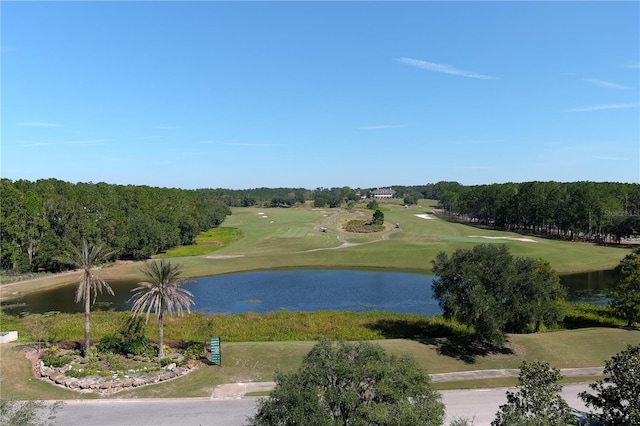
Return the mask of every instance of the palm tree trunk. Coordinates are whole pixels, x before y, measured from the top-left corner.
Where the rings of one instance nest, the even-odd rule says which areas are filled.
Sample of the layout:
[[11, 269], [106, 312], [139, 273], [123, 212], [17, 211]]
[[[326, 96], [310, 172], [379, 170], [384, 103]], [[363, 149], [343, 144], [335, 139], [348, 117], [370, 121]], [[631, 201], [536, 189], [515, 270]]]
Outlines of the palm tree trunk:
[[163, 335], [163, 309], [161, 309], [158, 316], [158, 331], [159, 349], [158, 356], [161, 360], [164, 356], [164, 352]]
[[83, 356], [86, 357], [88, 356], [90, 347], [90, 311], [91, 299], [90, 301], [91, 294], [91, 290], [90, 285], [86, 284], [85, 287], [85, 295], [84, 299], [85, 303], [85, 324], [84, 337], [85, 339], [84, 352]]

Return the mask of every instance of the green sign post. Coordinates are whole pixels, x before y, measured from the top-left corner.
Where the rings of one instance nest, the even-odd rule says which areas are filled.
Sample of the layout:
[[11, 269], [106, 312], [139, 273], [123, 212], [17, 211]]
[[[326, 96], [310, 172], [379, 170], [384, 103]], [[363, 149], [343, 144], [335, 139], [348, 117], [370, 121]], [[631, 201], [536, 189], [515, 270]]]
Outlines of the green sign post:
[[211, 340], [211, 357], [210, 361], [214, 364], [221, 365], [221, 358], [220, 341], [220, 337], [212, 337]]

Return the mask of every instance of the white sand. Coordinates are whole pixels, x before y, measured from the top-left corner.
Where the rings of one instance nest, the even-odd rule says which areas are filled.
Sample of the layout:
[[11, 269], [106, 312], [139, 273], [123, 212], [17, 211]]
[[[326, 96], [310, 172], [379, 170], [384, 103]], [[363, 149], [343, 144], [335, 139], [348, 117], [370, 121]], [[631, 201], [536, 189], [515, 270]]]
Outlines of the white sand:
[[432, 218], [428, 215], [426, 214], [415, 214], [415, 216], [421, 218], [426, 219], [430, 219]]
[[500, 237], [480, 236], [470, 236], [468, 237], [475, 238], [496, 239], [512, 240], [516, 241], [527, 242], [532, 242], [536, 243], [538, 242], [534, 240], [529, 238], [515, 237]]

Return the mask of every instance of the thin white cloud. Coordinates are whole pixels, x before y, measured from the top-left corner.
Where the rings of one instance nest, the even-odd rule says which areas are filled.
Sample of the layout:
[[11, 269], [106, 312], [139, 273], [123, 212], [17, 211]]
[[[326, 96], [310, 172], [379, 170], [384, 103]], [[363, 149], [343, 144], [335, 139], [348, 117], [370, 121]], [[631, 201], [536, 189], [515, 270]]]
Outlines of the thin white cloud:
[[640, 103], [631, 103], [629, 104], [616, 104], [600, 105], [585, 107], [576, 108], [564, 110], [560, 112], [584, 112], [605, 110], [618, 109], [623, 109], [636, 108], [640, 107]]
[[18, 123], [19, 126], [34, 127], [60, 127], [60, 125], [55, 123], [43, 122], [22, 122]]
[[203, 140], [198, 142], [201, 144], [216, 144], [230, 146], [254, 147], [271, 147], [284, 146], [288, 146], [288, 144], [268, 143], [252, 143], [230, 142], [222, 142], [210, 140]]
[[610, 88], [614, 89], [627, 90], [632, 89], [629, 87], [625, 86], [614, 83], [593, 78], [588, 78], [590, 79], [584, 79], [584, 81], [594, 84], [601, 87]]
[[600, 156], [595, 158], [599, 160], [610, 161], [626, 161], [629, 159], [627, 158], [616, 157], [604, 156]]
[[490, 80], [491, 79], [497, 79], [494, 77], [470, 71], [462, 70], [446, 64], [442, 64], [424, 61], [411, 58], [404, 57], [397, 59], [398, 62], [430, 71], [471, 78]]
[[386, 129], [394, 128], [398, 128], [407, 127], [404, 125], [374, 125], [370, 126], [365, 126], [359, 127], [359, 129], [366, 130]]
[[74, 141], [47, 142], [39, 142], [31, 143], [23, 145], [28, 147], [47, 146], [52, 146], [75, 145], [102, 145], [109, 140], [103, 139], [98, 140]]
[[280, 144], [264, 143], [266, 144], [258, 143], [223, 143], [223, 145], [234, 146], [256, 147], [265, 147], [282, 146], [286, 146], [286, 144]]

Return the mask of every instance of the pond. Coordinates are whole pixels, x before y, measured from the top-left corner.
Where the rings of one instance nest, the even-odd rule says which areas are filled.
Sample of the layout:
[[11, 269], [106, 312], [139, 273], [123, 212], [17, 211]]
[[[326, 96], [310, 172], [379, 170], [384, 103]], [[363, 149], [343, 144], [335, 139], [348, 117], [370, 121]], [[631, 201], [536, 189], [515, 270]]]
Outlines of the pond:
[[[439, 306], [432, 296], [431, 285], [435, 276], [417, 273], [351, 270], [278, 270], [239, 273], [199, 278], [184, 284], [185, 288], [193, 293], [196, 304], [192, 309], [209, 314], [214, 313], [271, 312], [280, 310], [297, 311], [335, 310], [352, 311], [386, 311], [398, 313], [408, 313], [431, 316], [440, 313]], [[50, 311], [73, 312], [83, 312], [83, 305], [74, 302], [76, 284], [27, 296], [17, 305], [5, 310], [15, 314], [22, 312], [41, 313]], [[568, 290], [568, 299], [573, 302], [586, 301], [593, 303], [606, 303], [606, 291], [613, 279], [612, 270], [599, 272], [563, 275], [560, 280]], [[128, 281], [109, 282], [116, 295], [99, 294], [93, 309], [97, 310], [114, 309], [118, 311], [130, 310], [130, 306], [127, 302], [136, 283]]]

